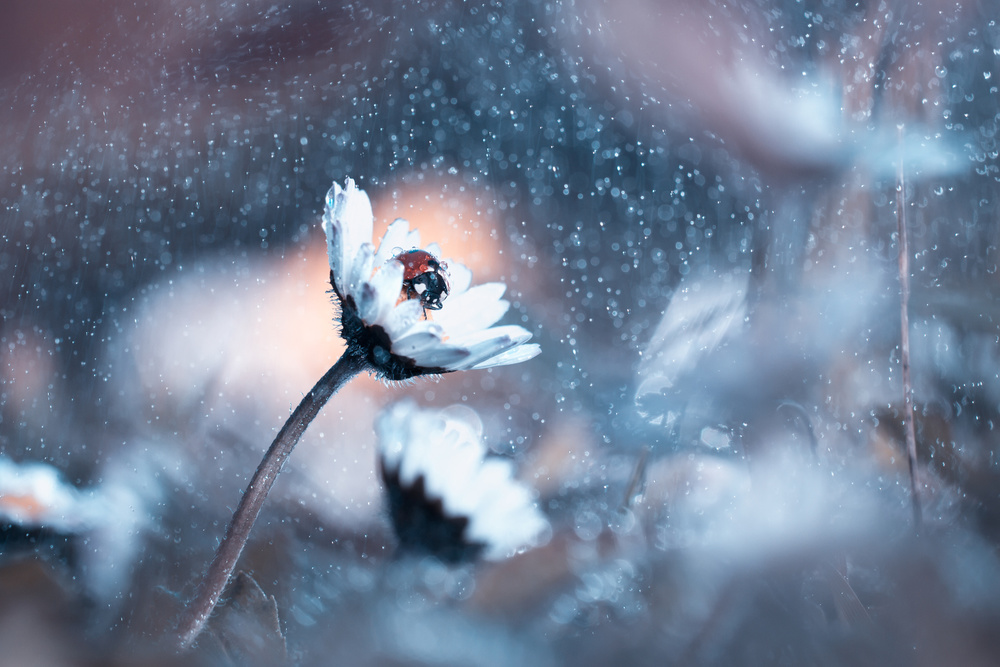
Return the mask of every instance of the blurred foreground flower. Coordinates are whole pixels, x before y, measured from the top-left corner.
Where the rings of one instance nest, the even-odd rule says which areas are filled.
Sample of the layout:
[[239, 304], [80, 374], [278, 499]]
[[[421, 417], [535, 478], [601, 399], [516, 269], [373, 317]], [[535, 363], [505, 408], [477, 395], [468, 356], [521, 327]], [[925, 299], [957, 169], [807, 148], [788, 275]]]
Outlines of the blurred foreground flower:
[[[507, 286], [502, 283], [487, 283], [470, 288], [472, 272], [460, 263], [439, 261], [440, 249], [435, 243], [421, 251], [418, 231], [410, 231], [408, 221], [399, 218], [390, 225], [376, 251], [372, 243], [373, 215], [368, 196], [348, 178], [344, 189], [334, 182], [327, 195], [323, 226], [327, 237], [332, 285], [340, 303], [342, 334], [349, 346], [348, 353], [363, 354], [373, 372], [390, 381], [404, 380], [419, 375], [513, 364], [535, 357], [540, 351], [538, 344], [525, 344], [532, 334], [517, 325], [492, 327], [509, 309], [509, 302], [501, 298]], [[427, 311], [435, 310], [432, 320]]]
[[36, 530], [47, 530], [57, 533], [67, 535], [83, 532], [97, 523], [100, 517], [100, 508], [94, 498], [86, 495], [64, 481], [58, 470], [46, 463], [16, 463], [6, 458], [0, 458], [0, 524], [27, 531]]
[[[525, 345], [532, 335], [520, 326], [491, 327], [509, 309], [509, 303], [501, 298], [506, 285], [491, 283], [470, 289], [471, 273], [462, 265], [454, 263], [449, 282], [448, 265], [438, 259], [440, 247], [416, 248], [420, 236], [403, 220], [394, 221], [376, 252], [371, 242], [373, 218], [369, 197], [348, 178], [344, 189], [334, 183], [327, 195], [322, 227], [326, 233], [333, 289], [340, 303], [342, 335], [348, 343], [345, 352], [301, 401], [269, 447], [242, 497], [213, 560], [178, 626], [177, 646], [186, 650], [200, 633], [224, 591], [266, 497], [284, 463], [310, 423], [333, 394], [358, 373], [365, 370], [388, 381], [402, 381], [421, 375], [511, 364], [531, 359], [540, 352], [538, 345]], [[437, 312], [433, 322], [427, 310]]]
[[420, 410], [412, 402], [406, 401], [395, 405], [382, 415], [377, 425], [379, 440], [379, 469], [385, 482], [392, 522], [402, 548], [432, 554], [447, 562], [469, 561], [479, 556], [493, 560], [505, 558], [522, 548], [538, 545], [549, 530], [548, 521], [536, 506], [529, 489], [512, 478], [513, 467], [508, 460], [488, 457], [482, 441], [481, 425], [473, 413], [459, 407], [440, 411]]
[[139, 536], [149, 520], [147, 509], [148, 499], [141, 496], [137, 489], [150, 483], [148, 476], [133, 469], [126, 480], [118, 469], [105, 470], [107, 477], [100, 486], [81, 489], [67, 482], [57, 468], [42, 462], [17, 463], [0, 455], [0, 554], [26, 549], [42, 553], [49, 551], [73, 570], [89, 594], [98, 599], [108, 600], [120, 594], [126, 582], [139, 545]]

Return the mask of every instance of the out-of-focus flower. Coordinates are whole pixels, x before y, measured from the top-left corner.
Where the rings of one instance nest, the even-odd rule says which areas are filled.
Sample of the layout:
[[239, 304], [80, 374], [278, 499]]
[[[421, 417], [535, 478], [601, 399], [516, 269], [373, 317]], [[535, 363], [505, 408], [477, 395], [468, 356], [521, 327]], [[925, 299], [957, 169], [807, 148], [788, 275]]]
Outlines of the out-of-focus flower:
[[493, 326], [507, 311], [510, 303], [502, 298], [506, 285], [496, 282], [471, 287], [471, 271], [459, 263], [439, 261], [440, 249], [435, 243], [420, 250], [419, 234], [400, 218], [389, 226], [377, 250], [372, 243], [373, 215], [368, 196], [349, 177], [343, 189], [335, 182], [327, 194], [323, 225], [327, 238], [332, 284], [341, 306], [340, 318], [343, 338], [384, 378], [395, 382], [421, 375], [513, 364], [533, 358], [541, 351], [536, 344], [526, 344], [532, 334], [518, 325]]
[[392, 521], [402, 548], [422, 552], [429, 552], [448, 562], [471, 560], [480, 555], [487, 559], [501, 559], [523, 548], [537, 545], [549, 531], [548, 521], [534, 504], [531, 491], [512, 477], [513, 467], [508, 460], [487, 457], [478, 418], [471, 411], [458, 407], [440, 411], [422, 410], [409, 401], [395, 404], [378, 421], [380, 470], [386, 486]]
[[706, 392], [707, 387], [724, 389], [741, 376], [743, 366], [749, 362], [713, 364], [714, 358], [727, 355], [723, 348], [734, 343], [744, 330], [747, 308], [748, 274], [735, 274], [680, 287], [674, 296], [644, 351], [638, 372], [639, 385], [636, 394], [636, 402], [640, 415], [652, 424], [675, 427], [683, 414], [700, 430], [702, 419], [690, 420], [691, 416], [708, 417], [707, 424], [721, 423], [709, 405], [716, 392]]
[[115, 466], [105, 471], [105, 481], [99, 486], [81, 489], [67, 482], [55, 467], [41, 462], [18, 463], [0, 456], [0, 543], [21, 543], [35, 550], [50, 538], [65, 540], [71, 547], [64, 556], [90, 594], [99, 599], [107, 600], [122, 594], [139, 547], [140, 535], [148, 523], [147, 503], [151, 499], [142, 497], [140, 489], [151, 495], [156, 489], [150, 473], [141, 467]]
[[735, 274], [699, 283], [695, 289], [688, 285], [679, 290], [670, 303], [645, 350], [639, 370], [640, 384], [637, 394], [637, 400], [646, 394], [670, 390], [679, 385], [683, 377], [696, 369], [701, 359], [714, 353], [729, 338], [733, 338], [742, 329], [747, 311], [748, 274]]
[[0, 458], [0, 523], [18, 526], [27, 530], [45, 529], [62, 534], [75, 534], [90, 528], [99, 522], [98, 507], [92, 496], [88, 496], [66, 482], [56, 468], [44, 463], [16, 463], [6, 458]]

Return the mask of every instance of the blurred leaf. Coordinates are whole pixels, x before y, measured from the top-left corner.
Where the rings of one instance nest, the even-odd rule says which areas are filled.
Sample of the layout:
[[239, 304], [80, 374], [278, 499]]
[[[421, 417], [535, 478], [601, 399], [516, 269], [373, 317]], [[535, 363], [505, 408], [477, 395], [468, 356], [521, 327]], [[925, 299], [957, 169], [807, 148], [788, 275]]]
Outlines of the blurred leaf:
[[221, 645], [225, 655], [233, 664], [241, 665], [248, 664], [274, 665], [285, 663], [287, 656], [285, 638], [281, 630], [275, 598], [266, 594], [250, 574], [240, 571], [230, 585], [228, 598], [218, 609], [209, 626], [211, 632]]

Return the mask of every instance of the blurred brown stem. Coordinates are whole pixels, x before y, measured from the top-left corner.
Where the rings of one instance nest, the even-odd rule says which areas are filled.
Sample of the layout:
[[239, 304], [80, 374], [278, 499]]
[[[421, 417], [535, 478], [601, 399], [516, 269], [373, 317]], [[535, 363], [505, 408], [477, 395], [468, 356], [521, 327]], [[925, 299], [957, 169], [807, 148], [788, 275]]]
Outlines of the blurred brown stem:
[[[910, 372], [909, 329], [908, 318], [908, 303], [910, 294], [908, 258], [909, 254], [905, 210], [905, 186], [903, 156], [901, 152], [898, 164], [896, 202], [899, 244], [899, 268], [901, 323], [901, 354], [902, 380], [904, 396], [904, 427], [911, 485], [911, 495], [914, 524], [919, 530], [922, 520], [922, 512], [918, 489], [918, 475], [913, 402]], [[899, 130], [901, 147], [903, 140], [903, 126]]]
[[306, 395], [284, 425], [267, 451], [240, 501], [214, 558], [197, 589], [195, 597], [185, 611], [178, 626], [176, 638], [178, 650], [187, 650], [199, 635], [217, 604], [230, 578], [264, 502], [285, 461], [319, 411], [336, 391], [368, 365], [365, 358], [348, 350]]

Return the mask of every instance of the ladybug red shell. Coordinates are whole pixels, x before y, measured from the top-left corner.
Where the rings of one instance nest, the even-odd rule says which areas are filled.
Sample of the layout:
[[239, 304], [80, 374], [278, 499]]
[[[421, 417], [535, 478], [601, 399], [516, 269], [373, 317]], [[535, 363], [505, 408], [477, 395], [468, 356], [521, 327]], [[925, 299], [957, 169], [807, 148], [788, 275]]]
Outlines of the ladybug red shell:
[[403, 281], [401, 295], [403, 299], [419, 299], [423, 308], [427, 310], [440, 310], [443, 306], [442, 301], [449, 292], [449, 287], [446, 271], [446, 265], [438, 260], [435, 256], [424, 250], [415, 249], [401, 253], [394, 258], [404, 266]]

